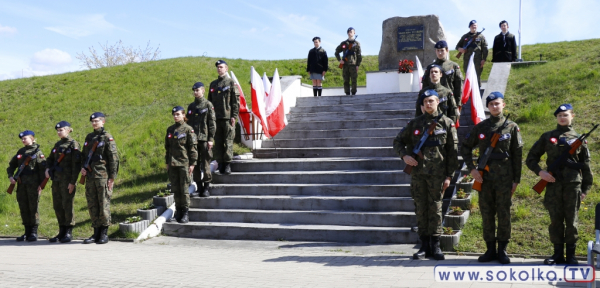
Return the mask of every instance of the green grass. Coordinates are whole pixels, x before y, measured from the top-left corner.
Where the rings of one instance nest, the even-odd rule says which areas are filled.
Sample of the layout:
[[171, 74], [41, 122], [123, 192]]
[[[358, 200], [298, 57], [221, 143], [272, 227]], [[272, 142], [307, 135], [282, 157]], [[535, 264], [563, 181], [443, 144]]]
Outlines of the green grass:
[[[556, 122], [553, 112], [562, 103], [572, 103], [575, 109], [574, 129], [580, 133], [588, 132], [593, 123], [600, 122], [599, 114], [600, 108], [600, 39], [532, 45], [523, 47], [523, 58], [527, 60], [539, 60], [539, 54], [543, 53], [543, 59], [550, 61], [546, 64], [512, 69], [506, 92], [507, 111], [519, 125], [525, 144], [523, 162], [530, 148], [542, 133], [556, 128]], [[540, 179], [523, 164], [522, 181], [513, 197], [512, 216], [512, 238], [508, 248], [508, 252], [529, 255], [551, 255], [552, 249], [548, 234], [549, 216], [543, 205], [543, 193], [541, 197], [530, 188]], [[588, 139], [592, 160], [592, 170], [596, 177], [591, 191], [581, 205], [579, 213], [579, 241], [577, 245], [577, 255], [585, 255], [587, 243], [595, 237], [594, 228], [594, 207], [600, 200], [598, 190], [600, 183], [600, 164], [600, 133], [595, 133]], [[481, 215], [476, 208], [464, 229], [458, 249], [462, 251], [481, 252], [486, 250], [481, 234]]]

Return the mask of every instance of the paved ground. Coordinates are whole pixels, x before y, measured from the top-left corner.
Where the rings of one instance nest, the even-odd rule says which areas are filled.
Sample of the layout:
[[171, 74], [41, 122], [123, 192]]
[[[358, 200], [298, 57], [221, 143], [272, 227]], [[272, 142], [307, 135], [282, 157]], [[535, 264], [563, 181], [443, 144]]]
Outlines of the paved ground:
[[[357, 245], [347, 246], [342, 244], [253, 241], [227, 241], [184, 239], [168, 237], [158, 237], [140, 244], [113, 242], [104, 245], [84, 245], [79, 241], [69, 244], [53, 244], [43, 241], [32, 243], [18, 243], [11, 239], [0, 239], [0, 287], [246, 287], [471, 287], [542, 287], [550, 284], [539, 285], [474, 283], [440, 283], [433, 280], [433, 267], [440, 262], [430, 260], [412, 261], [409, 256], [415, 251], [413, 245]], [[476, 263], [476, 257], [462, 256], [447, 256], [446, 264], [463, 264]], [[541, 263], [539, 259], [513, 259], [513, 263]]]

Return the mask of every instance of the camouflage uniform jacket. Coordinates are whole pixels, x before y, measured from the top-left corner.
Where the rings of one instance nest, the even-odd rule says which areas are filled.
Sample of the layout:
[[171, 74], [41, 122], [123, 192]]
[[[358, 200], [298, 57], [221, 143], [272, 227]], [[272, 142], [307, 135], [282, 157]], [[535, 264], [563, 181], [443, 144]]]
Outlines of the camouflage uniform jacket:
[[209, 101], [202, 97], [200, 99], [196, 98], [195, 101], [188, 106], [187, 118], [188, 118], [187, 124], [191, 126], [196, 133], [198, 141], [203, 141], [214, 142], [214, 137], [216, 129], [216, 121], [214, 109], [213, 104]]
[[[441, 111], [446, 116], [451, 119], [455, 124], [458, 119], [459, 115], [457, 106], [452, 91], [446, 87], [441, 85], [439, 82], [435, 84], [431, 84], [428, 86], [423, 86], [424, 88], [419, 91], [418, 95], [421, 95], [425, 90], [432, 89], [436, 91], [439, 95], [440, 103], [438, 107], [438, 111]], [[417, 100], [416, 107], [416, 111], [415, 118], [423, 114], [423, 113], [419, 104]]]
[[198, 160], [197, 143], [196, 135], [191, 126], [182, 121], [174, 124], [167, 129], [167, 133], [165, 137], [166, 163], [172, 167], [184, 167], [195, 166]]
[[[573, 141], [581, 136], [573, 130], [572, 126], [563, 126], [557, 125], [557, 129], [544, 133], [534, 144], [527, 155], [526, 164], [537, 176], [542, 169], [539, 164], [539, 162], [543, 154], [547, 154], [546, 166], [549, 167]], [[557, 180], [561, 182], [578, 182], [582, 183], [581, 191], [584, 195], [591, 189], [593, 181], [593, 175], [590, 168], [590, 154], [586, 142], [578, 148], [575, 154], [570, 157], [571, 160], [578, 164], [580, 169], [571, 168], [566, 166], [559, 168], [559, 171], [552, 171]]]
[[[56, 143], [47, 159], [48, 163], [48, 168], [53, 172], [53, 181], [67, 181], [71, 184], [75, 184], [81, 169], [81, 150], [79, 143], [69, 136], [67, 136]], [[65, 155], [59, 164], [58, 161], [62, 153]]]
[[213, 104], [215, 113], [216, 119], [226, 119], [237, 118], [239, 113], [239, 93], [233, 80], [229, 76], [225, 75], [226, 76], [219, 76], [218, 79], [210, 83], [209, 89], [208, 100]]
[[[341, 61], [340, 52], [344, 57], [343, 53], [346, 53], [347, 62], [345, 59], [345, 64], [360, 66], [362, 59], [360, 44], [357, 40], [352, 41], [348, 40], [343, 40], [337, 47], [335, 51], [335, 56], [339, 62]], [[352, 43], [352, 47], [349, 51], [351, 42]], [[349, 50], [347, 53], [346, 50]]]
[[[489, 173], [484, 172], [484, 178], [496, 180], [507, 181], [512, 180], [512, 183], [520, 183], [522, 167], [522, 158], [523, 142], [518, 125], [514, 122], [509, 120], [506, 127], [500, 132], [502, 136], [499, 139], [487, 163], [489, 167]], [[466, 140], [462, 143], [461, 154], [469, 170], [476, 169], [473, 159], [472, 150], [478, 146], [480, 155], [483, 155], [487, 148], [491, 145], [490, 141], [493, 135], [504, 122], [505, 118], [503, 114], [497, 116], [493, 116], [480, 122], [466, 136]]]
[[448, 88], [453, 92], [457, 106], [461, 108], [462, 104], [459, 100], [462, 95], [463, 77], [458, 64], [452, 61], [444, 59], [436, 59], [433, 63], [428, 66], [424, 72], [424, 75], [422, 79], [422, 87], [430, 86], [431, 84], [429, 73], [430, 66], [434, 64], [442, 67], [443, 71], [442, 70], [443, 75], [440, 81], [442, 85]]
[[89, 166], [91, 172], [88, 172], [88, 178], [91, 173], [91, 178], [100, 179], [116, 179], [118, 173], [119, 163], [119, 159], [116, 144], [112, 135], [105, 131], [103, 127], [90, 133], [86, 136], [82, 153], [83, 153], [82, 168], [84, 166], [90, 151], [95, 143], [98, 142], [98, 145], [95, 151], [92, 155]]
[[21, 164], [25, 161], [28, 156], [36, 155], [36, 158], [31, 160], [28, 166], [25, 167], [20, 176], [26, 176], [21, 178], [22, 183], [29, 184], [40, 184], [45, 177], [46, 163], [46, 159], [42, 152], [39, 148], [39, 145], [34, 143], [34, 144], [26, 146], [18, 150], [17, 154], [13, 156], [9, 162], [9, 166], [7, 170], [8, 177], [12, 177], [17, 171]]
[[411, 156], [418, 161], [418, 165], [414, 167], [411, 175], [422, 174], [441, 176], [452, 177], [458, 167], [457, 134], [454, 124], [451, 119], [445, 116], [441, 117], [437, 124], [433, 134], [429, 136], [426, 142], [421, 149], [424, 159], [413, 155], [412, 150], [416, 146], [427, 129], [439, 112], [437, 110], [432, 114], [426, 113], [410, 121], [400, 132], [396, 137], [393, 143], [394, 150], [401, 157], [407, 155]]
[[[475, 58], [481, 58], [481, 60], [487, 60], [488, 54], [488, 45], [485, 38], [483, 34], [480, 34], [466, 49], [467, 51], [463, 54], [464, 59], [469, 59], [474, 52], [475, 54]], [[463, 35], [456, 46], [456, 50], [464, 47], [467, 43], [476, 33], [469, 32]]]

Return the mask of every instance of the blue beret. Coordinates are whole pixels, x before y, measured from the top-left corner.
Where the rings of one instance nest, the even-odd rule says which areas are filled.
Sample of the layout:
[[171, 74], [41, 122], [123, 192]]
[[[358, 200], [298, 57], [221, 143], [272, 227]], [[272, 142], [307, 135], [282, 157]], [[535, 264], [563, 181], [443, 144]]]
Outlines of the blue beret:
[[430, 89], [426, 90], [420, 95], [419, 100], [419, 104], [422, 105], [423, 105], [423, 101], [424, 99], [429, 97], [434, 96], [439, 98], [439, 97], [438, 93], [434, 90], [433, 89]]
[[227, 65], [227, 63], [223, 60], [218, 60], [217, 62], [216, 60], [215, 66], [217, 66], [221, 64], [223, 64]]
[[555, 118], [556, 117], [558, 113], [563, 112], [570, 110], [573, 110], [573, 106], [571, 104], [567, 103], [560, 105], [554, 113]]
[[172, 110], [172, 114], [173, 114], [178, 111], [184, 111], [184, 108], [181, 106], [175, 106]]
[[55, 129], [56, 129], [64, 127], [71, 127], [71, 124], [69, 122], [65, 121], [61, 121], [55, 125]]
[[489, 102], [493, 101], [497, 99], [504, 99], [504, 95], [502, 93], [495, 91], [497, 92], [494, 92], [490, 93], [486, 99], [486, 108], [489, 103]]
[[315, 42], [313, 41], [317, 40], [321, 41], [321, 38], [317, 36], [313, 38], [312, 41]]
[[500, 28], [502, 24], [506, 23], [508, 26], [508, 22], [506, 20], [502, 20], [499, 24], [499, 26]]
[[351, 31], [352, 30], [356, 30], [352, 27], [350, 27], [347, 29], [347, 33]]
[[471, 20], [469, 23], [469, 27], [468, 25], [469, 29], [472, 25], [477, 23], [477, 21], [476, 20]]
[[448, 47], [447, 42], [445, 40], [442, 40], [438, 41], [435, 45], [435, 49], [449, 48]]
[[19, 138], [21, 138], [21, 139], [26, 136], [35, 136], [35, 133], [32, 131], [30, 130], [26, 130], [24, 131], [19, 134]]
[[430, 64], [427, 69], [430, 70], [432, 69], [430, 68], [438, 68], [442, 74], [443, 72], [444, 74], [444, 69], [440, 66], [436, 64]]
[[205, 86], [204, 85], [202, 82], [197, 82], [193, 85], [192, 90], [194, 90]]
[[102, 117], [106, 117], [105, 116], [102, 112], [97, 112], [93, 113], [90, 117], [90, 121], [96, 118]]

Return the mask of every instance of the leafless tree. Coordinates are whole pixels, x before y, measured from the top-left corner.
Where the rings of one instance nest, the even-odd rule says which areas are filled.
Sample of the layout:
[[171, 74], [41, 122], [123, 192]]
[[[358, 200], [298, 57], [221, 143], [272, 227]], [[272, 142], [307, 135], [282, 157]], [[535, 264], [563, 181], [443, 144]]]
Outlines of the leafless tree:
[[137, 62], [146, 62], [160, 59], [160, 52], [159, 47], [156, 48], [150, 47], [150, 40], [144, 50], [140, 47], [134, 48], [131, 46], [125, 46], [121, 40], [113, 45], [106, 43], [104, 45], [100, 43], [99, 44], [103, 52], [97, 52], [93, 46], [89, 48], [90, 56], [82, 52], [77, 54], [76, 57], [81, 62], [81, 66], [90, 69], [120, 65]]

